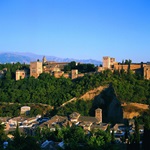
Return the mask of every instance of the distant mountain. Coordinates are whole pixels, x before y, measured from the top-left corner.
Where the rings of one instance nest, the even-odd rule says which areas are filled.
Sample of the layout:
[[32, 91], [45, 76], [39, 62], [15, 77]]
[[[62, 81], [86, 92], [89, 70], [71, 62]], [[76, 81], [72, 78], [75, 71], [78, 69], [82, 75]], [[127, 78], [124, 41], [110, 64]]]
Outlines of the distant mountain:
[[[0, 63], [14, 63], [12, 62], [16, 63], [17, 62], [29, 64], [32, 61], [36, 61], [38, 59], [42, 61], [43, 55], [39, 55], [32, 53], [23, 53], [15, 52], [17, 53], [11, 52], [13, 53], [6, 52], [8, 53], [0, 53]], [[90, 63], [95, 65], [99, 65], [103, 63], [102, 62], [97, 60], [89, 59], [82, 59], [66, 58], [61, 58], [53, 56], [45, 56], [48, 61], [64, 62], [69, 62], [74, 61], [82, 63]]]

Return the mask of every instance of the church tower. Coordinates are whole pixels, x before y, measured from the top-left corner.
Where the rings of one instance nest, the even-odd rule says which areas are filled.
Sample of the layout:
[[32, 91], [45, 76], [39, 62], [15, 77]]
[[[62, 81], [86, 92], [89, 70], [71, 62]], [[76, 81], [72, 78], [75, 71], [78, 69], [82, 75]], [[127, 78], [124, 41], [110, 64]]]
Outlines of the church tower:
[[47, 61], [45, 55], [42, 60], [43, 64]]
[[95, 110], [95, 119], [96, 117], [101, 124], [102, 121], [102, 109], [98, 108]]

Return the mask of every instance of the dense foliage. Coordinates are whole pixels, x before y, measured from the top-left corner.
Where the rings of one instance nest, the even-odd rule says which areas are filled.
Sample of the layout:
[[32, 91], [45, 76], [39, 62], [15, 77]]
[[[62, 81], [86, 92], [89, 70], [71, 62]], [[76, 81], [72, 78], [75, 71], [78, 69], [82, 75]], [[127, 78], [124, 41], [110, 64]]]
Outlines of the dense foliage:
[[0, 121], [0, 148], [1, 150], [3, 146], [2, 146], [4, 141], [7, 139], [7, 138], [4, 131], [5, 125], [3, 123], [2, 125]]
[[56, 107], [60, 105], [74, 97], [79, 97], [86, 92], [92, 89], [101, 85], [111, 84], [115, 91], [117, 98], [122, 102], [138, 102], [143, 103], [150, 104], [150, 80], [145, 80], [139, 75], [134, 74], [129, 70], [127, 73], [122, 70], [120, 72], [116, 71], [112, 73], [110, 70], [106, 70], [102, 73], [86, 74], [84, 77], [73, 80], [64, 78], [62, 77], [58, 79], [54, 78], [55, 77], [48, 75], [50, 74], [43, 73], [36, 79], [31, 77], [17, 81], [15, 81], [14, 77], [14, 73], [15, 69], [22, 68], [28, 66], [17, 63], [15, 64], [10, 64], [0, 65], [1, 70], [2, 69], [7, 66], [8, 70], [3, 78], [0, 79], [0, 102], [6, 102], [19, 103], [23, 104], [24, 103], [43, 103], [51, 105]]
[[[2, 141], [0, 144], [0, 148], [2, 149], [11, 150], [29, 150], [27, 149], [35, 150], [39, 150], [41, 149], [40, 146], [43, 142], [47, 140], [52, 141], [58, 143], [52, 146], [54, 146], [55, 149], [62, 149], [57, 145], [60, 141], [61, 143], [63, 140], [64, 146], [63, 144], [63, 149], [67, 150], [78, 150], [82, 148], [84, 150], [88, 150], [92, 149], [96, 150], [100, 149], [107, 150], [111, 149], [113, 150], [117, 145], [112, 144], [111, 140], [111, 136], [110, 132], [106, 131], [107, 132], [100, 130], [93, 130], [88, 133], [85, 132], [82, 127], [74, 125], [61, 128], [62, 129], [56, 128], [56, 130], [54, 131], [52, 131], [48, 128], [44, 128], [42, 129], [36, 128], [34, 135], [30, 135], [25, 133], [21, 133], [19, 129], [18, 124], [14, 132], [12, 133], [14, 137], [13, 140], [9, 140], [6, 136], [5, 134], [0, 134], [0, 138], [5, 137]], [[4, 141], [8, 141], [8, 146], [7, 144], [6, 148], [3, 148], [3, 143]], [[0, 127], [1, 133], [4, 133], [4, 129]]]
[[76, 69], [81, 73], [94, 72], [96, 71], [96, 66], [95, 68], [94, 64], [80, 64], [79, 62], [77, 65], [75, 61], [70, 62], [68, 65], [67, 64], [64, 68], [64, 71], [67, 72], [73, 70], [71, 69]]
[[29, 150], [27, 149], [34, 150], [41, 150], [40, 146], [38, 142], [34, 136], [31, 136], [23, 134], [21, 136], [19, 129], [18, 124], [16, 128], [16, 129], [13, 134], [14, 136], [13, 140], [8, 140], [7, 138], [8, 142], [8, 145], [3, 149], [8, 150]]
[[27, 64], [22, 64], [18, 62], [16, 63], [14, 63], [10, 64], [12, 63], [0, 64], [0, 70], [3, 70], [5, 68], [7, 69], [6, 76], [5, 74], [5, 79], [15, 79], [16, 70], [19, 70], [26, 69], [26, 70], [29, 74], [29, 65]]
[[109, 149], [114, 146], [111, 145], [111, 135], [109, 131], [109, 133], [101, 130], [94, 130], [88, 133], [84, 132], [83, 128], [79, 127], [81, 126], [72, 125], [71, 127], [65, 127], [60, 130], [61, 129], [57, 129], [54, 131], [52, 131], [47, 128], [43, 128], [39, 135], [38, 133], [39, 131], [36, 132], [36, 134], [38, 134], [39, 139], [48, 140], [52, 140], [58, 142], [64, 141], [64, 149], [67, 150], [77, 150], [82, 148], [84, 150], [84, 149], [86, 150], [95, 149], [93, 150], [102, 149]]
[[[2, 103], [0, 105], [0, 117], [16, 117], [20, 115], [21, 107], [25, 105], [21, 104], [23, 105], [16, 103], [12, 104], [8, 104]], [[51, 107], [45, 105], [39, 104], [24, 104], [31, 107], [30, 114], [29, 112], [28, 117], [33, 117], [39, 114], [44, 115], [48, 113], [51, 109]]]
[[83, 116], [87, 116], [92, 115], [91, 108], [93, 107], [92, 105], [92, 101], [77, 100], [77, 101], [69, 103], [65, 106], [60, 108], [60, 109], [57, 110], [57, 114], [59, 115], [66, 116], [72, 113], [73, 112], [77, 112], [81, 114]]

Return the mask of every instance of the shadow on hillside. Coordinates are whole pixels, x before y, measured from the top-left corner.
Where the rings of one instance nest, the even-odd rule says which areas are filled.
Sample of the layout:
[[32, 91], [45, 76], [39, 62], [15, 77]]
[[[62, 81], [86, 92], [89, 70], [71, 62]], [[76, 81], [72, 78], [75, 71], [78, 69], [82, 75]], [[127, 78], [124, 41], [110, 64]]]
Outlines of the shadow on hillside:
[[110, 84], [108, 88], [104, 89], [99, 95], [94, 98], [93, 102], [92, 107], [89, 112], [90, 115], [93, 116], [95, 115], [95, 109], [100, 108], [102, 109], [103, 122], [110, 123], [108, 122], [113, 123], [122, 123], [123, 121], [123, 112], [120, 101], [117, 98], [114, 90], [111, 84]]

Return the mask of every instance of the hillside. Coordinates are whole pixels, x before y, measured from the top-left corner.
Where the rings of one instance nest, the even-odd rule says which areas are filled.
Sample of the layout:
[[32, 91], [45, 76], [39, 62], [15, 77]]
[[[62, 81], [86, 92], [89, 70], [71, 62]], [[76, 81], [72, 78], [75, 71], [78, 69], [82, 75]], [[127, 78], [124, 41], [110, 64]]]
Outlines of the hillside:
[[[94, 115], [94, 113], [95, 109], [99, 107], [103, 109], [103, 121], [106, 122], [112, 122], [110, 121], [117, 122], [122, 122], [123, 119], [131, 119], [134, 117], [136, 117], [142, 115], [142, 113], [147, 111], [149, 109], [149, 105], [138, 103], [129, 103], [131, 102], [121, 104], [116, 95], [112, 86], [104, 85], [106, 86], [100, 86], [91, 90], [90, 90], [81, 96], [79, 98], [75, 97], [69, 100], [64, 103], [59, 107], [57, 107], [57, 112], [59, 115], [63, 115], [63, 111], [66, 111], [66, 114], [71, 113], [74, 111], [79, 111], [80, 113], [84, 111], [87, 113], [84, 115]], [[35, 113], [38, 113], [39, 111], [43, 112], [44, 111], [45, 112], [41, 106], [38, 111], [35, 111]], [[16, 104], [14, 102], [13, 110], [11, 111], [15, 112]], [[9, 112], [8, 109], [6, 109], [8, 112], [3, 112], [3, 115], [8, 113]], [[3, 105], [1, 104], [2, 107], [6, 107], [6, 102], [5, 105]], [[7, 103], [10, 104], [12, 103]], [[47, 106], [49, 105], [44, 105]]]
[[[144, 112], [145, 112], [149, 109], [149, 105], [140, 103], [127, 102], [129, 103], [125, 103], [121, 104], [123, 113], [123, 118], [126, 119], [133, 119], [131, 118], [139, 116]], [[101, 86], [97, 88], [96, 88], [93, 90], [91, 90], [86, 93], [82, 96], [81, 95], [81, 99], [87, 100], [91, 100], [96, 99], [99, 101], [101, 101], [101, 103], [105, 103], [105, 97], [103, 100], [101, 97], [101, 92], [105, 92], [102, 90], [107, 90], [109, 89], [108, 86]], [[115, 94], [115, 98], [113, 100], [109, 105], [117, 105], [118, 103], [118, 99], [116, 95]], [[115, 109], [112, 108], [115, 106], [111, 106], [109, 110], [109, 113], [112, 114]], [[118, 108], [116, 107], [117, 110], [119, 107], [118, 105]], [[108, 96], [107, 94], [106, 96]], [[112, 109], [112, 113], [111, 111]]]
[[[123, 119], [131, 119], [135, 117], [141, 116], [143, 112], [145, 112], [149, 109], [149, 105], [138, 103], [129, 102], [127, 103], [123, 103], [121, 104], [114, 92], [114, 89], [111, 87], [107, 85], [103, 86], [100, 86], [91, 90], [90, 90], [81, 96], [79, 99], [83, 101], [86, 101], [86, 103], [89, 101], [91, 101], [93, 104], [94, 109], [93, 110], [98, 106], [99, 106], [104, 109], [103, 110], [104, 113], [103, 114], [104, 118], [107, 118], [106, 121], [111, 120], [113, 119], [111, 118], [115, 118], [114, 120], [118, 117], [118, 121], [121, 122], [122, 122]], [[70, 106], [69, 103], [74, 104], [71, 102], [77, 102], [77, 98], [74, 98], [68, 101], [63, 104], [62, 105], [59, 109], [62, 108], [66, 106], [66, 107]], [[113, 95], [115, 96], [112, 96]]]
[[[106, 85], [104, 86], [100, 86], [91, 90], [90, 90], [78, 98], [74, 98], [63, 104], [59, 108], [58, 112], [62, 115], [62, 111], [65, 115], [67, 109], [67, 112], [74, 111], [80, 111], [82, 112], [83, 110], [88, 111], [89, 111], [90, 115], [93, 115], [93, 117], [95, 113], [94, 113], [96, 108], [101, 108], [103, 111], [103, 122], [122, 122], [123, 120], [123, 115], [121, 104], [119, 100], [117, 98], [112, 87], [113, 86]], [[79, 108], [76, 108], [77, 110], [73, 110], [75, 109], [76, 106], [74, 105], [78, 105]], [[84, 102], [86, 106], [84, 106]], [[68, 109], [72, 108], [71, 109], [71, 110]], [[82, 109], [80, 110], [77, 109]]]
[[92, 100], [101, 93], [104, 89], [108, 88], [108, 85], [104, 86], [100, 86], [96, 88], [95, 88], [92, 90], [90, 90], [80, 97], [80, 99], [88, 100]]
[[145, 112], [149, 109], [149, 105], [138, 103], [124, 103], [123, 105], [122, 103], [123, 113], [123, 117], [127, 119], [133, 119], [131, 118], [139, 116], [144, 112]]
[[[121, 104], [122, 109], [123, 113], [123, 118], [126, 119], [133, 119], [131, 118], [139, 116], [144, 112], [145, 112], [149, 109], [149, 105], [140, 103], [127, 102], [129, 103], [125, 103]], [[96, 100], [102, 102], [100, 103], [105, 103], [105, 97], [103, 100], [101, 97], [101, 92], [105, 92], [102, 90], [107, 90], [110, 88], [107, 86], [101, 86], [99, 87], [94, 89], [87, 92], [82, 96], [80, 98], [85, 100], [89, 100], [98, 99]], [[115, 99], [113, 99], [113, 101], [109, 104], [112, 105], [110, 104], [116, 105], [118, 100], [117, 96], [115, 94]], [[110, 111], [110, 114], [113, 114], [113, 111], [114, 111], [113, 108], [115, 106], [110, 106], [113, 107], [108, 110]], [[112, 111], [111, 113], [110, 109], [112, 110]], [[107, 94], [106, 96], [108, 96]], [[118, 107], [119, 109], [119, 106]]]

